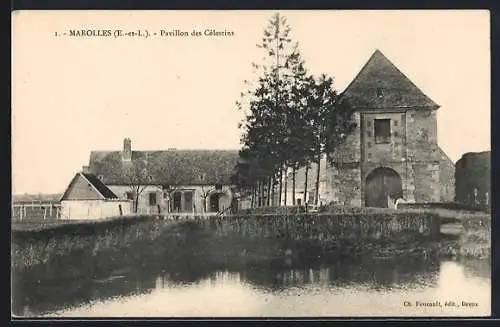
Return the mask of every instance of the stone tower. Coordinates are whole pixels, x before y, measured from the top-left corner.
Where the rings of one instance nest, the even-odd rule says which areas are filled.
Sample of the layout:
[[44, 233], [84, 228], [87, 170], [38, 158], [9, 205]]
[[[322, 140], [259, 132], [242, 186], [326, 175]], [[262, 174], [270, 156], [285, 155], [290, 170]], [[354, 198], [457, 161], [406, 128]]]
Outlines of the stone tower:
[[440, 178], [441, 151], [437, 143], [437, 129], [436, 112], [439, 106], [429, 98], [416, 86], [388, 59], [377, 49], [343, 93], [354, 110], [353, 118], [357, 126], [355, 130], [333, 154], [334, 163], [330, 170], [329, 183], [331, 185], [330, 200], [339, 204], [357, 206], [387, 207], [388, 197], [402, 196], [405, 200], [420, 202], [437, 202], [441, 201]]

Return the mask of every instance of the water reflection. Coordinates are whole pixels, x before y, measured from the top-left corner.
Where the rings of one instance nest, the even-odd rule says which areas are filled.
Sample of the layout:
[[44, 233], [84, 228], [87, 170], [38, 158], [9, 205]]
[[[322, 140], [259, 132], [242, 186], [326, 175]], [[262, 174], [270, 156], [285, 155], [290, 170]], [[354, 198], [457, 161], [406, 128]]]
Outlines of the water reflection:
[[[308, 316], [435, 315], [489, 315], [490, 305], [490, 291], [489, 264], [474, 262], [366, 262], [340, 261], [327, 263], [323, 262], [304, 262], [300, 263], [249, 265], [231, 269], [215, 270], [201, 260], [187, 260], [180, 263], [152, 266], [145, 269], [130, 270], [112, 273], [109, 278], [48, 284], [20, 278], [15, 279], [13, 306], [15, 315], [33, 315], [54, 314], [66, 316], [115, 316], [119, 317], [168, 316]], [[403, 301], [439, 301], [451, 300], [477, 302], [479, 306], [471, 309], [443, 308], [404, 308]]]

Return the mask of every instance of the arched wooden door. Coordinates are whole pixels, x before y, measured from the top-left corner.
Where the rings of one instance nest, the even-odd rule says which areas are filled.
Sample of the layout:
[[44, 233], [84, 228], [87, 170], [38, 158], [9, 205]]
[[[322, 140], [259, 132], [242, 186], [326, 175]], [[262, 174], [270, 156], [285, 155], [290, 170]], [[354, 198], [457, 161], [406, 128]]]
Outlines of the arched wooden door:
[[398, 173], [390, 168], [381, 167], [375, 169], [367, 176], [365, 188], [365, 207], [377, 207], [388, 208], [388, 196], [394, 199], [398, 196], [402, 196], [402, 184], [401, 179]]

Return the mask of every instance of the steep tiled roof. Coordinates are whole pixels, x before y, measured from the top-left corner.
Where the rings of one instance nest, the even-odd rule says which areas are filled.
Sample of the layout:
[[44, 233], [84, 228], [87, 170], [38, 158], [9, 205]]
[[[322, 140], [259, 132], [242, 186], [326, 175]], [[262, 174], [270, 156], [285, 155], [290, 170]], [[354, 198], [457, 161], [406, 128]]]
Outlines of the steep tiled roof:
[[348, 98], [351, 106], [356, 109], [404, 108], [432, 108], [437, 109], [439, 106], [427, 96], [406, 76], [388, 59], [377, 49], [355, 78], [342, 94]]
[[100, 193], [107, 199], [113, 199], [118, 197], [95, 175], [90, 173], [82, 173], [82, 174], [97, 190]]
[[134, 163], [140, 163], [146, 167], [148, 176], [147, 184], [154, 185], [205, 185], [221, 183], [222, 184], [229, 184], [231, 175], [239, 158], [238, 150], [168, 150], [164, 151], [132, 151], [132, 162], [126, 162], [122, 161], [122, 151], [92, 151], [90, 156], [89, 171], [98, 176], [102, 176], [104, 182], [108, 185], [121, 185], [128, 184], [126, 174], [127, 165]]
[[91, 184], [95, 189], [101, 195], [106, 199], [117, 199], [118, 197], [105, 185], [100, 181], [98, 177], [93, 174], [89, 173], [77, 173], [72, 180], [70, 184], [60, 199], [61, 201], [66, 199], [72, 188], [72, 186], [81, 176]]

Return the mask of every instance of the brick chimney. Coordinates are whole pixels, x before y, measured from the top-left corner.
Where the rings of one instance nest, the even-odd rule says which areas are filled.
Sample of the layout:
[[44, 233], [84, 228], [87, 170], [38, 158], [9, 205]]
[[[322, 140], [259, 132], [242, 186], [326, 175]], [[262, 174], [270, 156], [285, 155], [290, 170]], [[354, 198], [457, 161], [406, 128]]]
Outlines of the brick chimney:
[[82, 173], [89, 173], [90, 171], [89, 166], [85, 165], [86, 166], [82, 166]]
[[131, 139], [129, 138], [125, 138], [123, 142], [122, 160], [125, 161], [131, 161], [132, 152], [131, 147]]

